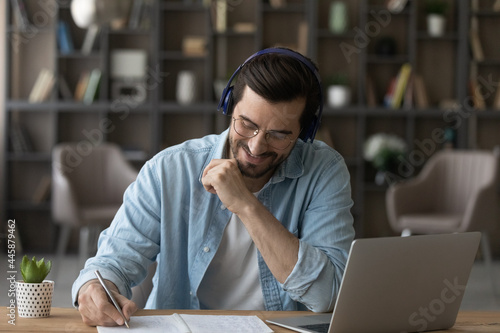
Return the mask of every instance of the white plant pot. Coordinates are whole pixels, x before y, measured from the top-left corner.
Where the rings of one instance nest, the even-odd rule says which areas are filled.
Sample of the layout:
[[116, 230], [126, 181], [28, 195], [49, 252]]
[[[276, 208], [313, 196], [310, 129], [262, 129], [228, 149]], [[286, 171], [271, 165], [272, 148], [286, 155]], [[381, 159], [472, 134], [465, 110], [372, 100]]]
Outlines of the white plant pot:
[[194, 103], [197, 97], [197, 92], [196, 77], [193, 71], [180, 71], [178, 75], [177, 81], [177, 85], [176, 96], [178, 103], [184, 105]]
[[427, 17], [427, 22], [428, 34], [433, 37], [439, 37], [444, 35], [445, 31], [446, 23], [446, 19], [444, 16], [436, 14], [429, 14]]
[[216, 99], [220, 99], [222, 95], [223, 91], [227, 84], [227, 80], [220, 79], [216, 79], [214, 82], [214, 91]]
[[54, 281], [49, 280], [45, 280], [41, 283], [26, 283], [22, 281], [16, 281], [16, 296], [18, 316], [25, 318], [41, 318], [50, 316], [54, 286]]
[[328, 87], [327, 94], [328, 99], [327, 99], [329, 107], [336, 108], [343, 107], [349, 105], [351, 101], [351, 92], [350, 87], [341, 85], [333, 85]]

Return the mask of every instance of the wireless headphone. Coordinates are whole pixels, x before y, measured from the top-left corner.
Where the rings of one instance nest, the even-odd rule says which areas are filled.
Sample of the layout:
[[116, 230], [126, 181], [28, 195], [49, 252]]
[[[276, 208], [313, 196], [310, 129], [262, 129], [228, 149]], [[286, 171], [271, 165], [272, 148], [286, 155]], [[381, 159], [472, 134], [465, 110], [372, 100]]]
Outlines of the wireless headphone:
[[232, 94], [234, 86], [230, 86], [233, 80], [242, 68], [246, 64], [252, 59], [258, 56], [271, 53], [282, 54], [292, 57], [305, 65], [314, 75], [319, 87], [319, 105], [308, 129], [301, 135], [301, 139], [306, 142], [310, 139], [312, 142], [320, 125], [320, 121], [323, 107], [323, 102], [321, 80], [318, 72], [315, 67], [310, 61], [300, 54], [290, 50], [281, 48], [268, 48], [258, 52], [249, 57], [244, 63], [240, 65], [230, 78], [222, 94], [218, 105], [217, 110], [220, 111], [225, 115], [231, 115], [233, 100]]

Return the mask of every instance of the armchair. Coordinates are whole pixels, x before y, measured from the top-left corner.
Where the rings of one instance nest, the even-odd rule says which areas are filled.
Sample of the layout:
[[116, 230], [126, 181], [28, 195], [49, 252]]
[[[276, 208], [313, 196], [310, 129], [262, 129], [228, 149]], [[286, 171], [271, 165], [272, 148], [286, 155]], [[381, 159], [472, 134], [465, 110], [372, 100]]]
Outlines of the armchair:
[[90, 246], [94, 246], [99, 232], [109, 225], [121, 204], [124, 191], [135, 179], [138, 172], [130, 165], [117, 145], [109, 143], [103, 143], [97, 146], [84, 147], [76, 143], [62, 143], [55, 146], [52, 153], [52, 199], [51, 204], [53, 221], [62, 227], [57, 247], [57, 254], [60, 258], [66, 250], [72, 228], [78, 228], [80, 232], [79, 254], [80, 258], [80, 265], [89, 255]]
[[492, 260], [488, 234], [500, 226], [498, 183], [498, 157], [488, 151], [468, 150], [445, 150], [434, 154], [424, 166], [419, 175], [411, 180], [393, 185], [388, 190], [386, 194], [386, 205], [389, 222], [393, 230], [405, 236], [413, 234], [450, 233], [457, 232], [482, 231], [481, 247], [482, 253], [491, 275], [494, 288], [496, 288], [491, 265]]

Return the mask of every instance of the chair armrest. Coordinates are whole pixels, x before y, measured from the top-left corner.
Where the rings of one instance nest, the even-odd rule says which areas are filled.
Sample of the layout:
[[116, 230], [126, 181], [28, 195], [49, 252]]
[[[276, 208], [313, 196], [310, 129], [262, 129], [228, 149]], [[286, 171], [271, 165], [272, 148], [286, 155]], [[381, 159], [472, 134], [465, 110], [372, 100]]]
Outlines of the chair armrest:
[[467, 204], [462, 222], [459, 228], [460, 232], [471, 230], [487, 231], [491, 231], [498, 227], [498, 222], [500, 218], [500, 197], [497, 191], [497, 187], [496, 183], [492, 183], [477, 190], [473, 195]]
[[395, 184], [389, 187], [386, 193], [386, 208], [389, 221], [393, 229], [400, 230], [397, 222], [400, 216], [405, 214], [417, 212], [427, 211], [431, 210], [432, 205], [431, 196], [425, 194], [430, 190], [431, 183], [427, 178], [421, 177], [417, 177], [410, 180]]

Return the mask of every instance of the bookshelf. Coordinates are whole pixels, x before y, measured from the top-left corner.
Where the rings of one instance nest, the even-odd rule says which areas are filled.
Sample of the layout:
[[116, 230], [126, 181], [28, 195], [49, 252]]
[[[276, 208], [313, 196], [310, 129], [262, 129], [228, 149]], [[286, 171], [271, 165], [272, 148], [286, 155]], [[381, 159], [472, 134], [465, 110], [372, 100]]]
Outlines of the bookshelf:
[[[160, 150], [188, 139], [222, 131], [229, 125], [228, 119], [216, 113], [216, 81], [224, 85], [232, 72], [252, 53], [263, 48], [279, 44], [302, 50], [319, 65], [325, 89], [329, 77], [341, 73], [347, 77], [352, 101], [347, 107], [333, 108], [325, 104], [321, 131], [328, 134], [337, 150], [345, 157], [352, 179], [355, 224], [358, 237], [392, 236], [385, 214], [385, 186], [374, 185], [375, 169], [363, 159], [363, 144], [369, 136], [381, 132], [393, 133], [403, 138], [411, 148], [405, 177], [416, 174], [431, 154], [443, 147], [443, 142], [436, 139], [435, 130], [453, 128], [455, 148], [493, 149], [500, 144], [500, 113], [497, 102], [498, 83], [500, 79], [500, 56], [495, 37], [500, 25], [499, 12], [493, 10], [493, 1], [464, 2], [448, 1], [446, 33], [439, 37], [430, 37], [426, 30], [424, 1], [410, 1], [400, 13], [389, 12], [381, 0], [363, 0], [347, 1], [347, 28], [342, 32], [331, 32], [329, 22], [331, 0], [243, 1], [214, 0], [209, 7], [202, 1], [148, 0], [150, 14], [147, 22], [115, 28], [102, 26], [91, 48], [82, 49], [89, 31], [77, 27], [71, 16], [69, 3], [24, 0], [30, 24], [25, 32], [15, 22], [11, 1], [6, 1], [5, 45], [7, 49], [5, 102], [3, 200], [5, 218], [16, 218], [23, 239], [34, 249], [44, 251], [54, 250], [35, 240], [37, 232], [44, 231], [48, 240], [56, 240], [58, 231], [50, 221], [50, 198], [39, 188], [50, 173], [51, 149], [57, 142], [74, 141], [93, 144], [101, 140], [119, 143], [137, 168]], [[418, 73], [424, 88], [425, 103], [414, 94], [410, 108], [387, 108], [382, 103], [391, 81], [405, 64], [410, 64], [413, 73]], [[97, 91], [87, 103], [75, 100], [74, 94], [84, 72], [101, 71]], [[113, 70], [115, 64], [126, 52], [146, 63], [142, 73], [127, 81]], [[28, 98], [43, 68], [53, 73], [55, 80], [42, 102], [32, 103]], [[178, 103], [177, 92], [180, 72], [194, 73], [196, 96], [189, 104]], [[15, 150], [9, 142], [14, 124], [21, 124], [31, 140], [31, 148]], [[476, 59], [471, 49], [470, 29], [472, 18], [476, 18], [484, 59]], [[480, 111], [469, 103], [472, 97], [470, 87], [471, 73], [475, 74], [485, 106]], [[59, 30], [61, 21], [65, 21], [73, 48], [62, 45]], [[137, 100], [125, 100], [119, 91], [135, 91]], [[42, 200], [33, 202], [35, 192]]]

